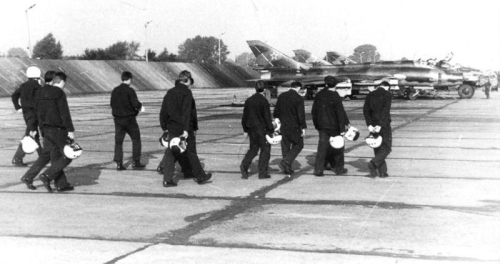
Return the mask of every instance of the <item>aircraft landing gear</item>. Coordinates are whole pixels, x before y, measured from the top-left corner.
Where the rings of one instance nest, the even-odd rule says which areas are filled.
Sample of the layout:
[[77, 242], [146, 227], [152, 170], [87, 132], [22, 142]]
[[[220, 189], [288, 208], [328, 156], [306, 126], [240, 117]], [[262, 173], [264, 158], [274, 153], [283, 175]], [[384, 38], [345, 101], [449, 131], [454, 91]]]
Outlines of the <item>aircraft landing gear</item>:
[[458, 94], [461, 99], [469, 99], [473, 97], [475, 89], [470, 85], [466, 84], [462, 84], [458, 89]]
[[405, 90], [403, 92], [403, 97], [408, 100], [416, 100], [419, 95], [419, 91], [415, 90], [413, 87], [407, 87], [409, 88], [405, 88]]

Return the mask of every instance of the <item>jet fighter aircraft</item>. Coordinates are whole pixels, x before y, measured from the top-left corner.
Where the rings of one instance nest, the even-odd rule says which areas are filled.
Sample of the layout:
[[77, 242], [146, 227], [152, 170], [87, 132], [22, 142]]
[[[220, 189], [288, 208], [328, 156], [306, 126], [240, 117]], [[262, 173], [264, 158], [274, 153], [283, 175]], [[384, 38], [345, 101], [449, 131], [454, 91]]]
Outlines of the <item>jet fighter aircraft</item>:
[[[392, 61], [372, 63], [364, 63], [340, 65], [312, 65], [307, 63], [295, 61], [289, 56], [258, 40], [247, 41], [250, 48], [256, 57], [256, 64], [254, 69], [261, 72], [261, 79], [271, 85], [278, 86], [293, 80], [300, 81], [309, 90], [315, 90], [319, 87], [324, 87], [324, 77], [331, 75], [342, 80], [346, 80], [352, 83], [353, 90], [351, 95], [356, 95], [364, 88], [372, 87], [384, 80], [388, 80], [391, 85], [391, 90], [397, 90], [401, 87], [405, 89], [403, 93], [408, 99], [415, 99], [421, 90], [446, 89], [449, 87], [463, 87], [463, 75], [460, 73], [445, 71], [435, 66], [411, 61]], [[464, 98], [469, 98], [473, 96], [469, 92], [462, 96], [459, 89], [459, 95]], [[462, 90], [473, 89], [471, 86], [462, 88]]]

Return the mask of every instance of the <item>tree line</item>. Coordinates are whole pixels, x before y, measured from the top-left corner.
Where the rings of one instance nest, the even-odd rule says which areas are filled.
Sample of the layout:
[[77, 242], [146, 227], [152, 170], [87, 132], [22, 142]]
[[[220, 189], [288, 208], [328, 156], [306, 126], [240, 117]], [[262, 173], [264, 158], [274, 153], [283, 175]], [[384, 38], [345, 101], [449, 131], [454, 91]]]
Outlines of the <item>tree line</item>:
[[[62, 44], [56, 40], [51, 32], [35, 44], [32, 57], [38, 59], [49, 59], [58, 60], [62, 59], [85, 60], [146, 60], [146, 51], [144, 55], [138, 54], [140, 43], [133, 41], [119, 41], [105, 48], [88, 48], [84, 50], [83, 54], [74, 56], [64, 56]], [[219, 39], [211, 36], [207, 37], [199, 35], [193, 38], [189, 38], [178, 47], [179, 51], [178, 54], [171, 53], [165, 48], [158, 53], [150, 49], [147, 50], [147, 57], [148, 61], [168, 62], [183, 62], [206, 63], [216, 64], [219, 60]], [[24, 49], [15, 47], [8, 50], [7, 57], [28, 57], [27, 53]], [[225, 62], [229, 53], [227, 46], [220, 39], [220, 61]]]
[[[89, 48], [85, 49], [82, 55], [64, 56], [62, 44], [56, 40], [51, 32], [35, 44], [32, 57], [39, 59], [62, 59], [85, 60], [146, 60], [146, 54], [142, 55], [138, 54], [140, 43], [133, 41], [119, 41], [105, 48]], [[202, 36], [198, 35], [193, 38], [189, 38], [179, 45], [177, 54], [171, 53], [165, 48], [159, 52], [148, 49], [147, 54], [148, 61], [165, 62], [180, 62], [203, 63], [217, 64], [219, 61], [219, 39], [212, 36]], [[364, 44], [355, 48], [353, 54], [348, 56], [348, 58], [358, 63], [373, 62], [379, 61], [381, 56], [374, 45], [368, 44]], [[256, 59], [252, 52], [245, 52], [235, 57], [234, 63], [239, 65], [252, 67], [255, 63]], [[28, 57], [27, 53], [24, 49], [15, 47], [8, 50], [7, 57]], [[220, 62], [232, 61], [228, 57], [229, 53], [227, 45], [224, 44], [223, 40], [220, 40]], [[325, 60], [330, 61], [331, 59], [325, 56]]]

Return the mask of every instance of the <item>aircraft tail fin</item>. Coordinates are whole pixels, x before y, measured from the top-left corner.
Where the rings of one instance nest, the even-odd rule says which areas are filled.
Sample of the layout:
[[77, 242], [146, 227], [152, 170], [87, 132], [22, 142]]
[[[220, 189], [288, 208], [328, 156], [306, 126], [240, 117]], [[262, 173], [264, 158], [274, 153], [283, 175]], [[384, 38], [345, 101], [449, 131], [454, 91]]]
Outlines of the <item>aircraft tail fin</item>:
[[307, 51], [303, 49], [298, 49], [300, 50], [296, 50], [292, 51], [295, 53], [296, 58], [299, 62], [308, 63], [314, 65], [319, 65], [323, 66], [332, 65], [332, 64], [325, 60], [321, 59], [308, 51]]
[[247, 42], [250, 48], [256, 57], [256, 68], [263, 69], [275, 69], [279, 68], [284, 69], [295, 69], [297, 70], [310, 68], [307, 64], [296, 61], [292, 59], [292, 58], [261, 41], [257, 40], [252, 40]]

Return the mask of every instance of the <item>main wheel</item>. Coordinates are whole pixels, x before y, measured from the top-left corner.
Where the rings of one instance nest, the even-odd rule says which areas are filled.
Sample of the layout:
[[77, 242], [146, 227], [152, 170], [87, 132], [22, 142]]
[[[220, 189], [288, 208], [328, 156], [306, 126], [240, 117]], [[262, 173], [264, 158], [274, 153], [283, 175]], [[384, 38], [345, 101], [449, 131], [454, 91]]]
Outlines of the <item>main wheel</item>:
[[458, 89], [458, 94], [460, 98], [465, 99], [469, 99], [473, 97], [475, 89], [471, 86], [466, 84], [462, 84]]
[[416, 100], [419, 94], [415, 89], [411, 88], [406, 88], [404, 91], [404, 98], [408, 100]]

